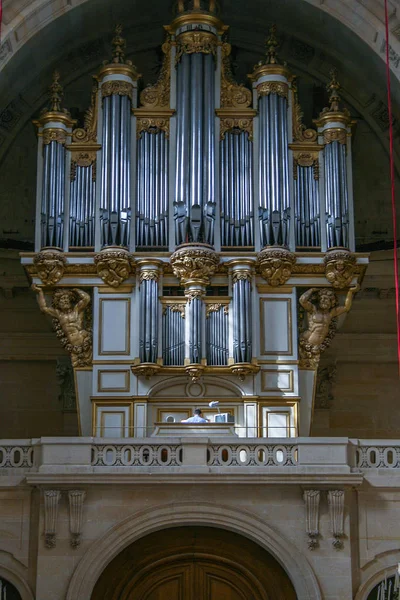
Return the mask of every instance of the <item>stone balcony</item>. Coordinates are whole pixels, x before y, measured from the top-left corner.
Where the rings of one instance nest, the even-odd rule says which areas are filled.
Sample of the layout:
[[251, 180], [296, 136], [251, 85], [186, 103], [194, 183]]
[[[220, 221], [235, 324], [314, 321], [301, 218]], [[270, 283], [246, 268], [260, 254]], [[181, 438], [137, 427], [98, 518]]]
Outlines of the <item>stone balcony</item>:
[[27, 440], [0, 440], [0, 488], [20, 485], [73, 484], [164, 483], [199, 483], [282, 484], [359, 486], [365, 479], [377, 487], [400, 487], [400, 440], [361, 440], [345, 438], [236, 438], [231, 436], [211, 437], [195, 435], [182, 437], [144, 438], [106, 438], [84, 437], [74, 438], [50, 437]]

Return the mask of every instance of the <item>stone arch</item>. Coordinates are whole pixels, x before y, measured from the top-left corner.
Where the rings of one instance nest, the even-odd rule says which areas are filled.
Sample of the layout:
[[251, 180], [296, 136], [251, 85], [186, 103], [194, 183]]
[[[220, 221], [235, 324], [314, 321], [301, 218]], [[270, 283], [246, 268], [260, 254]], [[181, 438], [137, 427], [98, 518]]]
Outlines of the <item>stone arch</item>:
[[34, 596], [30, 587], [26, 580], [27, 574], [27, 568], [9, 553], [4, 551], [0, 551], [0, 577], [2, 577], [11, 583], [17, 590], [23, 600], [34, 600]]
[[144, 536], [159, 530], [177, 526], [200, 525], [206, 521], [208, 526], [226, 529], [247, 537], [272, 554], [285, 570], [293, 585], [299, 600], [321, 600], [322, 598], [317, 580], [311, 567], [304, 555], [282, 536], [263, 521], [249, 512], [225, 506], [208, 503], [174, 503], [173, 505], [159, 506], [138, 512], [111, 528], [101, 539], [96, 541], [82, 559], [72, 577], [65, 600], [89, 600], [97, 580], [110, 561], [129, 545]]
[[364, 566], [362, 570], [362, 576], [363, 582], [356, 593], [355, 600], [367, 600], [370, 593], [378, 583], [379, 583], [386, 577], [393, 577], [397, 570], [400, 559], [400, 550], [393, 550], [395, 551], [384, 552], [378, 555]]

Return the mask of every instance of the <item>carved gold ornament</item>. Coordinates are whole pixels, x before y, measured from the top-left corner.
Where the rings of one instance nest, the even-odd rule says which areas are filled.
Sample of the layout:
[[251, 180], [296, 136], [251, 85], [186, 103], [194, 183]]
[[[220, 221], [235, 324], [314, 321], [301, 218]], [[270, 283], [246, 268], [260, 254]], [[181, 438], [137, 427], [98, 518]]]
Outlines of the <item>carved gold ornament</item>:
[[220, 119], [220, 140], [224, 139], [226, 132], [231, 131], [234, 133], [239, 133], [243, 131], [248, 133], [250, 142], [253, 138], [253, 118], [247, 118], [225, 117]]
[[227, 43], [222, 43], [222, 59], [221, 82], [221, 100], [220, 104], [222, 108], [247, 108], [251, 105], [252, 99], [252, 92], [242, 84], [237, 84], [233, 77], [230, 59], [231, 45]]
[[347, 133], [346, 129], [342, 128], [333, 128], [329, 129], [325, 129], [323, 133], [324, 144], [328, 144], [336, 141], [341, 144], [345, 145], [347, 140]]
[[65, 145], [67, 140], [67, 133], [64, 129], [58, 128], [45, 128], [43, 131], [43, 144], [46, 145], [50, 144], [52, 142], [56, 142], [62, 145]]
[[258, 96], [267, 96], [271, 94], [276, 94], [287, 99], [288, 95], [288, 84], [283, 82], [275, 81], [267, 81], [260, 83], [257, 87], [257, 92]]
[[234, 270], [232, 273], [232, 280], [233, 284], [234, 284], [240, 281], [247, 281], [252, 282], [252, 274], [251, 270], [243, 269]]
[[209, 318], [210, 313], [214, 312], [218, 312], [223, 306], [224, 308], [224, 313], [226, 316], [229, 312], [229, 305], [220, 303], [216, 303], [214, 304], [207, 304], [206, 307], [206, 318]]
[[176, 62], [179, 62], [183, 54], [191, 54], [196, 53], [211, 54], [215, 56], [218, 42], [217, 37], [212, 33], [199, 30], [201, 31], [188, 31], [179, 35], [177, 39]]
[[356, 261], [356, 257], [351, 252], [344, 250], [331, 250], [333, 251], [328, 251], [324, 259], [325, 267], [325, 277], [334, 288], [338, 289], [342, 289], [350, 286], [355, 273]]
[[93, 166], [92, 175], [92, 181], [96, 181], [96, 151], [82, 151], [78, 152], [72, 152], [71, 157], [70, 180], [73, 181], [76, 179], [76, 173], [77, 167], [88, 167]]
[[163, 118], [157, 117], [153, 118], [145, 117], [139, 117], [137, 120], [137, 138], [141, 137], [142, 132], [155, 133], [162, 131], [164, 131], [167, 138], [169, 137], [169, 127], [170, 123], [169, 118]]
[[190, 378], [192, 382], [196, 382], [200, 379], [204, 372], [205, 368], [203, 365], [197, 364], [190, 364], [185, 367], [185, 370], [187, 374]]
[[166, 314], [168, 308], [169, 308], [171, 312], [178, 312], [180, 313], [182, 318], [184, 319], [186, 310], [185, 308], [185, 304], [181, 303], [182, 304], [175, 303], [177, 304], [168, 304], [164, 305], [163, 312], [163, 314]]
[[43, 291], [39, 286], [33, 285], [32, 289], [38, 293], [38, 301], [41, 311], [53, 318], [53, 325], [57, 335], [62, 345], [71, 355], [71, 360], [73, 368], [90, 366], [92, 359], [92, 333], [89, 329], [85, 328], [85, 322], [89, 321], [89, 315], [85, 314], [87, 308], [90, 303], [90, 296], [85, 292], [77, 288], [71, 289], [59, 289], [54, 292], [53, 297], [52, 306], [47, 306]]
[[94, 259], [99, 277], [109, 286], [117, 288], [131, 275], [131, 259], [128, 252], [120, 249], [116, 250], [112, 249], [108, 249], [94, 255]]
[[314, 179], [317, 180], [319, 179], [319, 166], [318, 151], [313, 152], [303, 151], [293, 151], [293, 176], [296, 180], [298, 175], [297, 171], [297, 167], [313, 167], [313, 171]]
[[211, 278], [214, 274], [219, 262], [219, 258], [213, 249], [206, 246], [192, 246], [188, 245], [177, 249], [171, 256], [170, 260], [174, 274], [184, 284], [193, 280], [198, 281], [204, 285], [209, 284]]
[[156, 84], [146, 86], [140, 95], [140, 101], [142, 106], [148, 108], [169, 108], [170, 100], [170, 64], [171, 44], [169, 39], [163, 44], [162, 49], [164, 56], [162, 67]]
[[306, 322], [299, 339], [300, 368], [306, 368], [317, 369], [322, 352], [329, 347], [335, 335], [337, 327], [337, 317], [349, 311], [352, 305], [353, 294], [357, 292], [359, 288], [358, 286], [349, 290], [346, 297], [344, 306], [339, 306], [338, 298], [334, 291], [330, 288], [312, 288], [303, 293], [299, 300], [300, 305], [305, 312]]
[[147, 281], [153, 280], [154, 281], [158, 281], [159, 275], [159, 271], [155, 269], [147, 269], [145, 270], [141, 270], [139, 275], [140, 283], [141, 283], [146, 280]]
[[141, 363], [137, 365], [131, 366], [131, 370], [136, 376], [140, 377], [144, 377], [147, 379], [157, 374], [161, 370], [162, 366], [155, 363]]
[[194, 300], [197, 299], [201, 299], [205, 296], [205, 291], [202, 289], [195, 288], [197, 289], [186, 289], [185, 292], [185, 297], [186, 297], [189, 304]]
[[284, 285], [291, 275], [297, 257], [289, 251], [283, 248], [272, 248], [266, 248], [258, 254], [258, 262], [259, 270], [263, 278], [272, 286], [277, 286]]
[[67, 262], [63, 254], [59, 252], [49, 251], [45, 250], [37, 254], [34, 259], [33, 262], [36, 268], [37, 273], [44, 286], [53, 286], [59, 282], [63, 276]]
[[121, 80], [112, 80], [106, 82], [102, 84], [101, 89], [103, 99], [104, 98], [113, 95], [128, 96], [132, 101], [133, 91], [133, 86], [131, 83]]
[[230, 365], [229, 369], [232, 373], [238, 377], [240, 381], [244, 381], [246, 376], [256, 374], [260, 369], [259, 365], [251, 363], [237, 363]]
[[311, 143], [315, 143], [317, 139], [318, 134], [316, 130], [306, 127], [303, 123], [303, 118], [304, 114], [298, 101], [298, 95], [296, 79], [294, 76], [292, 83], [293, 109], [293, 119], [292, 123], [293, 131], [293, 141], [296, 142]]

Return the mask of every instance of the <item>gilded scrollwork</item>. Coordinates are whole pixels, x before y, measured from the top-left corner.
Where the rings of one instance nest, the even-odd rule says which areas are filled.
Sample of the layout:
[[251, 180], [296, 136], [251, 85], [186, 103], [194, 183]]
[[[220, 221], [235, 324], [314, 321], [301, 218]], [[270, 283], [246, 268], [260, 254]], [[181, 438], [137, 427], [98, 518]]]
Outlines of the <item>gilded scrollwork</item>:
[[185, 290], [185, 297], [186, 297], [189, 304], [195, 299], [202, 299], [205, 295], [205, 291], [202, 289], [197, 288], [195, 289], [190, 288]]
[[162, 50], [164, 54], [163, 64], [156, 84], [146, 86], [140, 95], [140, 101], [142, 106], [148, 108], [169, 108], [170, 98], [170, 67], [171, 43], [168, 38], [162, 46]]
[[108, 250], [103, 250], [95, 255], [94, 259], [99, 277], [109, 286], [117, 288], [130, 276], [132, 263], [129, 253], [124, 250], [117, 250], [112, 249]]
[[164, 305], [163, 312], [164, 315], [168, 309], [173, 312], [178, 312], [180, 313], [182, 318], [183, 318], [184, 320], [186, 311], [185, 304], [181, 303], [178, 303], [174, 304], [170, 304]]
[[355, 274], [356, 258], [352, 253], [346, 250], [332, 250], [327, 253], [324, 259], [325, 269], [325, 277], [334, 288], [341, 289], [348, 287], [351, 283]]
[[192, 382], [196, 382], [200, 379], [204, 372], [204, 366], [197, 364], [190, 364], [185, 367], [185, 370], [187, 374], [190, 378]]
[[317, 131], [313, 129], [306, 127], [303, 123], [303, 118], [304, 114], [298, 101], [297, 89], [296, 80], [294, 79], [292, 83], [293, 97], [293, 142], [314, 143], [317, 141]]
[[98, 102], [97, 85], [96, 81], [92, 88], [91, 103], [85, 114], [84, 121], [84, 127], [74, 129], [72, 133], [72, 142], [81, 144], [84, 143], [91, 143], [96, 142], [97, 136], [97, 106]]
[[300, 361], [301, 368], [308, 368], [317, 369], [322, 352], [328, 348], [332, 341], [335, 335], [337, 327], [337, 317], [351, 310], [353, 295], [358, 291], [359, 287], [357, 286], [349, 289], [343, 306], [339, 306], [337, 295], [331, 288], [312, 288], [308, 290], [300, 297], [299, 302], [306, 314], [306, 326], [300, 335], [299, 345]]
[[191, 54], [196, 53], [211, 54], [215, 56], [218, 42], [217, 37], [212, 33], [199, 30], [201, 31], [188, 31], [179, 35], [177, 39], [176, 62], [179, 62], [183, 54]]
[[232, 280], [233, 284], [234, 284], [240, 281], [247, 281], [252, 282], [252, 274], [251, 270], [247, 269], [237, 269], [232, 272]]
[[247, 108], [251, 105], [252, 99], [252, 92], [242, 84], [237, 84], [233, 77], [230, 60], [231, 46], [229, 43], [222, 43], [222, 61], [221, 84], [221, 107], [238, 108]]
[[290, 277], [292, 273], [293, 267], [296, 261], [296, 256], [292, 253], [284, 248], [274, 248], [266, 248], [259, 253], [258, 258], [258, 264], [259, 270], [263, 278], [272, 286], [277, 286], [284, 285]]
[[229, 310], [229, 306], [227, 304], [217, 303], [213, 303], [211, 304], [207, 304], [206, 307], [206, 318], [208, 318], [211, 312], [217, 312], [222, 308], [224, 308], [224, 314], [228, 314]]
[[313, 171], [314, 179], [317, 180], [319, 179], [319, 164], [318, 153], [317, 151], [313, 152], [297, 151], [293, 151], [293, 176], [296, 180], [298, 175], [297, 167], [312, 167]]
[[144, 280], [149, 281], [149, 280], [158, 281], [160, 273], [157, 269], [146, 269], [140, 271], [139, 276], [140, 283], [142, 283]]
[[[70, 177], [71, 181], [76, 180], [76, 171], [77, 167], [88, 167], [92, 165], [95, 166], [96, 162], [96, 151], [81, 151], [77, 152], [72, 152], [71, 157], [71, 164]], [[92, 175], [92, 179], [95, 180], [95, 170]]]
[[38, 285], [33, 285], [32, 289], [38, 293], [38, 301], [41, 311], [53, 318], [53, 324], [57, 335], [62, 345], [71, 355], [71, 360], [73, 368], [90, 366], [92, 358], [92, 335], [91, 331], [85, 328], [85, 312], [90, 303], [90, 298], [89, 294], [77, 288], [71, 289], [59, 289], [55, 291], [53, 295], [52, 306], [47, 306], [43, 291]]
[[193, 246], [191, 247], [182, 247], [177, 249], [171, 256], [171, 263], [174, 274], [185, 284], [191, 280], [197, 280], [207, 285], [214, 274], [219, 262], [219, 258], [213, 249], [206, 247]]
[[67, 262], [65, 256], [60, 252], [46, 250], [37, 254], [33, 260], [36, 271], [44, 286], [53, 286], [60, 281], [64, 274]]
[[338, 142], [341, 144], [346, 145], [347, 137], [347, 133], [345, 128], [330, 128], [324, 130], [323, 134], [324, 144], [328, 144], [334, 142]]

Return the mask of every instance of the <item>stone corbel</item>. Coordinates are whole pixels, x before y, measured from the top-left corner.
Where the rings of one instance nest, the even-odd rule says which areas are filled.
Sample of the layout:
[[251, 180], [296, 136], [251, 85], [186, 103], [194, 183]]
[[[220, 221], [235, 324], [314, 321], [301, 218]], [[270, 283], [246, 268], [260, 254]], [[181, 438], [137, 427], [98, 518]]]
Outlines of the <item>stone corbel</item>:
[[50, 549], [56, 547], [57, 524], [58, 508], [61, 492], [58, 490], [44, 490], [44, 528], [45, 546]]
[[82, 522], [83, 505], [86, 496], [86, 492], [81, 490], [71, 490], [68, 492], [69, 506], [69, 511], [70, 529], [71, 537], [70, 541], [71, 547], [75, 549], [79, 547], [81, 542]]
[[311, 551], [318, 547], [319, 527], [319, 514], [320, 492], [319, 490], [304, 490], [303, 497], [305, 503], [306, 513], [306, 532], [308, 536], [308, 546]]
[[344, 531], [344, 490], [328, 490], [328, 501], [330, 516], [331, 531], [334, 538], [332, 543], [335, 549], [343, 549], [343, 543], [342, 539], [345, 536]]

